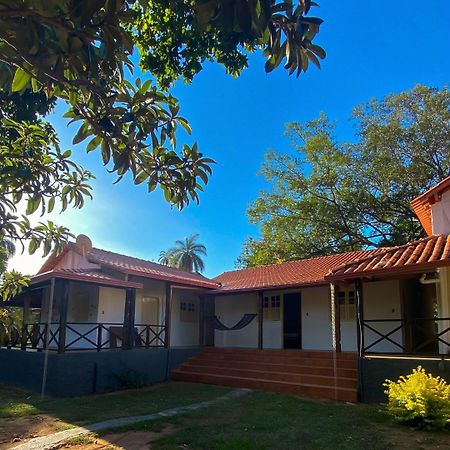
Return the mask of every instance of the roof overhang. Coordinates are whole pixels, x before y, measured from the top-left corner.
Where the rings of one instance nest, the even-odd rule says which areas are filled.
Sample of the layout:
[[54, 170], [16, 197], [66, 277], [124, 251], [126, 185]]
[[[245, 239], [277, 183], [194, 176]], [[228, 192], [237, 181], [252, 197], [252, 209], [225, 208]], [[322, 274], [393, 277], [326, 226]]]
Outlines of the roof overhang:
[[192, 280], [185, 278], [174, 276], [169, 276], [161, 274], [147, 273], [140, 271], [136, 270], [136, 271], [128, 269], [121, 269], [114, 265], [105, 263], [100, 261], [97, 263], [106, 266], [116, 270], [121, 273], [138, 277], [157, 280], [164, 281], [178, 285], [191, 286], [199, 288], [212, 289], [217, 289], [220, 285], [217, 283], [206, 280]]
[[296, 283], [272, 285], [268, 285], [245, 288], [232, 288], [228, 289], [225, 287], [221, 289], [216, 289], [208, 292], [208, 295], [212, 295], [219, 296], [236, 294], [245, 293], [256, 293], [268, 291], [272, 291], [292, 289], [296, 289], [313, 287], [328, 286], [330, 283], [324, 280], [321, 280], [316, 282], [300, 283]]
[[417, 264], [409, 267], [407, 266], [396, 268], [379, 269], [367, 271], [355, 272], [347, 274], [335, 274], [327, 275], [327, 279], [331, 282], [346, 281], [350, 281], [358, 279], [387, 278], [392, 278], [397, 276], [418, 274], [442, 267], [450, 266], [450, 261], [436, 261], [421, 264]]
[[143, 284], [141, 283], [111, 278], [90, 276], [82, 273], [72, 273], [55, 270], [42, 273], [36, 275], [31, 278], [30, 285], [34, 285], [43, 283], [52, 279], [61, 279], [89, 283], [107, 287], [130, 288], [134, 288], [139, 289], [143, 288]]

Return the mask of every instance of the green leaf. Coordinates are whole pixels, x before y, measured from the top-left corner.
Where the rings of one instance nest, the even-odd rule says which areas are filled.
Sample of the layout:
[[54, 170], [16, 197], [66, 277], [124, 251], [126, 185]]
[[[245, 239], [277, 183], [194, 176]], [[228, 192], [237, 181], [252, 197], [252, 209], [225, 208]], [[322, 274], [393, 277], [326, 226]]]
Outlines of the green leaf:
[[316, 54], [316, 55], [322, 59], [323, 59], [326, 57], [326, 53], [324, 49], [321, 47], [317, 45], [311, 45], [307, 48], [310, 50]]
[[74, 145], [79, 143], [86, 139], [91, 133], [89, 130], [89, 126], [87, 123], [83, 123], [79, 129], [73, 140], [73, 143]]
[[48, 203], [47, 210], [48, 213], [51, 213], [53, 211], [55, 204], [55, 197], [51, 197]]
[[27, 72], [25, 72], [22, 68], [18, 68], [15, 73], [14, 76], [12, 83], [12, 87], [11, 88], [12, 92], [18, 92], [25, 88], [28, 84], [31, 78], [31, 75]]
[[35, 197], [34, 197], [28, 200], [27, 204], [26, 213], [28, 215], [32, 214], [37, 210], [39, 206], [41, 201], [41, 197], [39, 196]]
[[39, 246], [39, 241], [36, 239], [31, 239], [30, 243], [29, 244], [28, 251], [29, 249], [29, 254], [31, 255], [35, 253]]
[[101, 144], [102, 140], [103, 139], [99, 136], [95, 136], [89, 143], [87, 146], [86, 151], [89, 152], [94, 150]]

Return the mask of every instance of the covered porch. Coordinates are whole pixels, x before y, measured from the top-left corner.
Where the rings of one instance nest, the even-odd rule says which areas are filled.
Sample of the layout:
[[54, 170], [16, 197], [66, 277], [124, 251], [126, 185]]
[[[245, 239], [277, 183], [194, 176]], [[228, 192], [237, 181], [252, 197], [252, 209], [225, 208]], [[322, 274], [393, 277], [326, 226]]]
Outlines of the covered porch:
[[[380, 356], [426, 358], [437, 358], [444, 360], [450, 358], [450, 268], [448, 259], [450, 246], [448, 237], [440, 236], [433, 236], [421, 240], [385, 251], [370, 258], [352, 263], [337, 269], [330, 274], [333, 311], [334, 311], [332, 323], [334, 348], [339, 351], [341, 347], [341, 321], [340, 292], [348, 286], [354, 286], [357, 327], [357, 349], [359, 357]], [[383, 292], [375, 287], [384, 284], [390, 284], [391, 289]], [[389, 305], [391, 309], [378, 307], [382, 303]]]
[[99, 271], [75, 270], [54, 272], [34, 278], [29, 287], [12, 300], [1, 307], [15, 308], [21, 316], [21, 322], [0, 338], [0, 348], [27, 351], [61, 353], [87, 351], [95, 352], [121, 350], [198, 346], [200, 342], [199, 317], [199, 308], [201, 291], [195, 288], [163, 281], [132, 278], [126, 280], [109, 277]]

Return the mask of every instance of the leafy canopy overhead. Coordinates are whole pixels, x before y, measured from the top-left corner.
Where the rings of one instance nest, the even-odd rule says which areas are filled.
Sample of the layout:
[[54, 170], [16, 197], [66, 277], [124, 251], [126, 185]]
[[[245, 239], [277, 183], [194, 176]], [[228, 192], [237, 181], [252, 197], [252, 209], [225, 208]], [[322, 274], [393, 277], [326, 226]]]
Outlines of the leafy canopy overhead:
[[[181, 116], [179, 102], [167, 91], [178, 77], [190, 82], [206, 61], [218, 61], [230, 74], [237, 75], [247, 66], [247, 52], [262, 50], [267, 58], [265, 69], [268, 73], [284, 61], [289, 74], [306, 71], [310, 61], [317, 66], [326, 53], [313, 42], [322, 20], [309, 15], [311, 7], [317, 5], [309, 0], [288, 1], [268, 0], [92, 0], [4, 0], [0, 7], [0, 239], [9, 238], [27, 245], [31, 254], [41, 247], [45, 255], [54, 250], [59, 251], [71, 235], [66, 228], [45, 221], [32, 227], [28, 216], [36, 212], [50, 212], [57, 207], [64, 211], [68, 206], [80, 208], [91, 195], [90, 183], [94, 175], [73, 163], [71, 151], [60, 149], [55, 131], [43, 118], [58, 100], [68, 106], [65, 117], [79, 126], [72, 143], [84, 143], [87, 152], [98, 151], [104, 165], [121, 180], [128, 173], [136, 184], [145, 183], [149, 192], [161, 187], [167, 201], [181, 209], [192, 201], [198, 202], [198, 195], [208, 181], [214, 161], [204, 156], [195, 143], [177, 145], [178, 129], [191, 133], [187, 119]], [[137, 47], [139, 54], [137, 60], [147, 79], [133, 79], [134, 61], [131, 57]], [[22, 201], [26, 204], [26, 215], [18, 215], [17, 204]]]
[[250, 222], [260, 225], [261, 233], [260, 239], [248, 239], [238, 262], [239, 266], [250, 266], [367, 248], [401, 244], [421, 237], [424, 232], [410, 206], [410, 201], [424, 191], [450, 174], [450, 92], [446, 87], [441, 90], [418, 85], [410, 91], [388, 96], [381, 100], [373, 100], [354, 109], [353, 116], [356, 126], [356, 143], [351, 144], [337, 140], [334, 126], [323, 113], [318, 119], [303, 124], [296, 122], [288, 124], [286, 132], [293, 145], [293, 152], [284, 154], [273, 151], [267, 154], [261, 172], [269, 183], [269, 189], [260, 194], [248, 211]]

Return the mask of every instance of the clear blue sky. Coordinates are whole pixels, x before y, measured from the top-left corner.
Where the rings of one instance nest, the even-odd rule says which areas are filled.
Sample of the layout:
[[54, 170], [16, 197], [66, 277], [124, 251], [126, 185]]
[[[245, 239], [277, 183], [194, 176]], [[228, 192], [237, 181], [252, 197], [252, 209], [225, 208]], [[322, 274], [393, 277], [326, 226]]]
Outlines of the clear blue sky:
[[[313, 119], [323, 110], [336, 122], [339, 139], [352, 139], [352, 125], [349, 120], [352, 107], [371, 98], [409, 89], [418, 83], [440, 87], [449, 81], [450, 67], [450, 4], [447, 0], [349, 1], [321, 0], [316, 14], [325, 20], [317, 40], [328, 52], [321, 71], [313, 67], [298, 79], [290, 76], [281, 67], [267, 76], [264, 72], [264, 58], [259, 54], [251, 56], [249, 68], [237, 79], [227, 76], [220, 65], [207, 65], [190, 86], [179, 82], [172, 91], [181, 102], [181, 114], [189, 119], [194, 132], [189, 143], [197, 141], [202, 152], [218, 161], [212, 178], [201, 198], [200, 206], [193, 205], [180, 212], [165, 203], [160, 192], [147, 194], [143, 186], [135, 187], [129, 179], [113, 186], [114, 177], [108, 174], [101, 164], [99, 152], [86, 155], [82, 146], [72, 147], [71, 142], [75, 130], [59, 118], [53, 119], [64, 147], [74, 149], [75, 159], [96, 174], [97, 178], [93, 184], [95, 198], [82, 209], [52, 218], [59, 223], [69, 226], [75, 234], [84, 233], [90, 236], [95, 246], [144, 258], [156, 260], [160, 251], [171, 246], [175, 240], [196, 232], [208, 249], [205, 275], [212, 276], [233, 268], [246, 236], [257, 236], [258, 228], [248, 223], [245, 212], [247, 207], [264, 187], [264, 182], [257, 174], [267, 149], [287, 150], [290, 144], [283, 136], [284, 125], [292, 120], [303, 121]], [[23, 259], [19, 258], [13, 264], [23, 270]], [[65, 108], [58, 108], [56, 116], [61, 115]]]

